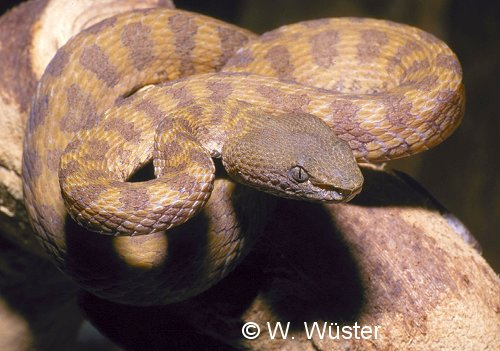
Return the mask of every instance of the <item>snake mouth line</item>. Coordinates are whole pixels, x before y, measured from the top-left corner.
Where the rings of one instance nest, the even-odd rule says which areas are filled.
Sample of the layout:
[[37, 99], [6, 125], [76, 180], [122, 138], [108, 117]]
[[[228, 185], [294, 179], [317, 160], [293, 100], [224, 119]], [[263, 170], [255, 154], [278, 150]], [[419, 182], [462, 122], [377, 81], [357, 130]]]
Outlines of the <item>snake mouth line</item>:
[[335, 203], [343, 202], [347, 202], [351, 200], [358, 194], [361, 192], [361, 188], [357, 188], [353, 190], [340, 188], [325, 184], [314, 184], [315, 187], [318, 188], [323, 198], [323, 202], [337, 202]]

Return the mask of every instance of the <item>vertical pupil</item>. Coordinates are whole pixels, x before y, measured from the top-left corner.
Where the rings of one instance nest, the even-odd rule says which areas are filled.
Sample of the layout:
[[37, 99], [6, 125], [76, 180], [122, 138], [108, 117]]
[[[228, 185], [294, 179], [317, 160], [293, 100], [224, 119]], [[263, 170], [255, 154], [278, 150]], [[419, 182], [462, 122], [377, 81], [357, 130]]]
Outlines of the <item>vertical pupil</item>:
[[299, 170], [298, 177], [301, 181], [302, 177], [302, 170], [299, 166]]

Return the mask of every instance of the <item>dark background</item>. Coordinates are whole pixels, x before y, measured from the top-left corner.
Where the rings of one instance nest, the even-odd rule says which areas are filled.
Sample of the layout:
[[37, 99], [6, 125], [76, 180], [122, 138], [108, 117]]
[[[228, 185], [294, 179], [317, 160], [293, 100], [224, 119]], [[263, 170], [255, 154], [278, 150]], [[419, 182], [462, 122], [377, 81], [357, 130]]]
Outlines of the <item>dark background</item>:
[[[446, 207], [460, 218], [471, 231], [483, 247], [484, 256], [496, 271], [500, 273], [500, 234], [500, 188], [499, 173], [500, 125], [499, 120], [500, 108], [499, 85], [500, 73], [500, 7], [498, 1], [477, 0], [265, 0], [175, 0], [176, 7], [203, 13], [241, 26], [260, 33], [284, 24], [321, 17], [362, 16], [388, 19], [416, 26], [434, 34], [446, 42], [456, 53], [463, 66], [467, 100], [465, 117], [461, 127], [446, 141], [431, 151], [402, 160], [391, 162], [392, 167], [405, 171], [417, 180]], [[0, 4], [0, 14], [21, 1], [3, 0]]]

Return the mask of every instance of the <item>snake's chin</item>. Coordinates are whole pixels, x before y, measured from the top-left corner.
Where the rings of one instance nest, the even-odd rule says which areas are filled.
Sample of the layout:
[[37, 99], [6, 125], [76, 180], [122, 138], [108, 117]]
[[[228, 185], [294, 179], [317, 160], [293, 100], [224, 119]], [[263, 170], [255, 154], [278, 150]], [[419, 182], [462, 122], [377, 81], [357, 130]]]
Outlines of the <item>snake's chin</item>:
[[284, 198], [301, 201], [304, 201], [318, 203], [343, 203], [351, 201], [356, 195], [360, 193], [362, 189], [361, 187], [353, 190], [343, 190], [317, 187], [314, 191], [310, 192], [300, 192], [283, 190], [269, 189], [264, 189], [260, 188], [259, 190], [264, 191], [279, 197]]
[[362, 188], [361, 186], [350, 189], [342, 189], [335, 187], [327, 185], [320, 185], [309, 183], [309, 192], [305, 192], [298, 195], [302, 198], [312, 202], [333, 203], [339, 203], [348, 202], [352, 200], [355, 196], [361, 192]]
[[317, 196], [315, 195], [311, 201], [325, 202], [330, 203], [337, 203], [348, 202], [352, 200], [356, 195], [360, 193], [361, 188], [351, 191], [345, 191], [329, 190], [325, 190], [318, 192]]

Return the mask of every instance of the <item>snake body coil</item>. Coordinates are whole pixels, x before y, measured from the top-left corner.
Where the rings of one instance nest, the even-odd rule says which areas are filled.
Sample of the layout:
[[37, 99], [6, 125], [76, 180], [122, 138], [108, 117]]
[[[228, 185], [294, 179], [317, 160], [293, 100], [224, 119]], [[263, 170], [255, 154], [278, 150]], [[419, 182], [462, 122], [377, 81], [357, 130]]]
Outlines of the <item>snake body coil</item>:
[[[226, 274], [249, 249], [238, 249], [245, 240], [233, 228], [238, 228], [229, 206], [227, 185], [220, 185], [221, 192], [210, 195], [214, 187], [215, 169], [212, 158], [221, 158], [229, 175], [240, 182], [279, 196], [316, 201], [347, 201], [360, 191], [363, 179], [355, 161], [382, 161], [414, 154], [438, 144], [458, 126], [463, 112], [464, 97], [460, 66], [455, 56], [443, 42], [420, 30], [386, 21], [352, 18], [316, 20], [286, 26], [258, 37], [244, 30], [207, 17], [176, 10], [155, 9], [129, 13], [108, 19], [82, 32], [59, 50], [40, 81], [27, 127], [23, 163], [23, 174], [26, 205], [36, 231], [60, 267], [86, 288], [106, 298], [131, 303], [160, 303], [180, 300], [204, 290]], [[211, 266], [210, 273], [188, 274], [178, 265], [169, 268], [169, 273], [155, 271], [146, 283], [152, 300], [137, 302], [137, 286], [128, 287], [127, 269], [118, 271], [94, 266], [84, 259], [77, 262], [71, 257], [68, 212], [81, 225], [95, 232], [126, 235], [122, 238], [102, 239], [119, 251], [124, 239], [139, 262], [152, 251], [166, 251], [171, 248], [154, 246], [166, 236], [158, 233], [183, 223], [203, 209], [208, 200], [207, 217], [218, 223], [219, 232], [235, 233], [224, 243], [210, 239], [205, 243], [210, 249], [198, 264]], [[127, 182], [131, 174], [153, 158], [156, 179], [137, 183]], [[89, 246], [88, 255], [103, 253], [88, 238], [97, 235], [77, 229], [79, 242]], [[158, 282], [162, 274], [183, 276], [173, 287]], [[109, 286], [102, 282], [114, 275], [119, 277]], [[129, 237], [137, 234], [150, 234], [139, 240]], [[220, 211], [215, 210], [210, 201], [218, 201]], [[140, 87], [169, 81], [153, 87]]]

